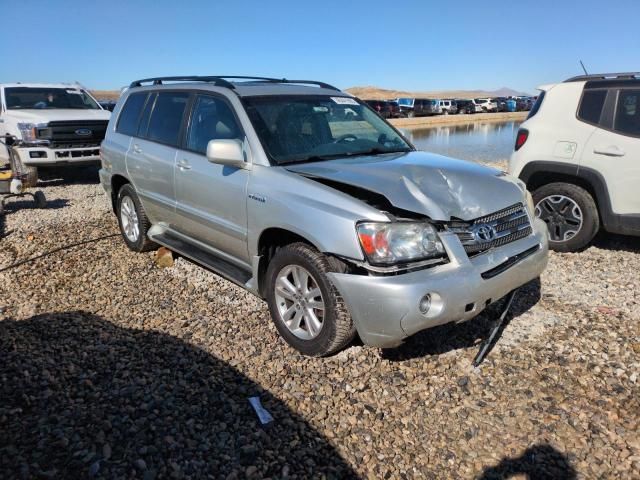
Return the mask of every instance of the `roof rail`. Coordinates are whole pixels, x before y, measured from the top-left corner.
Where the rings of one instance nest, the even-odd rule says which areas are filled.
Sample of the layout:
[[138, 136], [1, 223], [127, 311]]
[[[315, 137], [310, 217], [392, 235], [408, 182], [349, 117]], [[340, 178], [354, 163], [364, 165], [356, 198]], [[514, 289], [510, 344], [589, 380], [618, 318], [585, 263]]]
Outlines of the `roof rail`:
[[293, 80], [282, 78], [257, 77], [251, 76], [235, 76], [219, 75], [217, 76], [185, 76], [163, 77], [158, 77], [136, 80], [130, 84], [130, 88], [142, 86], [142, 83], [147, 83], [151, 82], [152, 85], [162, 85], [164, 81], [196, 81], [213, 83], [214, 85], [234, 89], [235, 85], [226, 79], [235, 80], [256, 80], [259, 82], [278, 83], [293, 84], [307, 84], [316, 85], [323, 88], [340, 91], [337, 87], [331, 85], [323, 82], [308, 80]]
[[633, 79], [640, 78], [640, 72], [622, 72], [620, 73], [610, 73], [592, 74], [575, 76], [568, 79], [564, 81], [565, 83], [570, 82], [584, 81], [591, 80], [604, 80], [627, 79]]
[[156, 77], [137, 80], [130, 84], [130, 88], [142, 86], [142, 83], [147, 83], [151, 82], [152, 85], [161, 85], [167, 81], [197, 81], [211, 83], [217, 86], [221, 86], [233, 89], [234, 88], [233, 84], [217, 76], [172, 76], [168, 77]]

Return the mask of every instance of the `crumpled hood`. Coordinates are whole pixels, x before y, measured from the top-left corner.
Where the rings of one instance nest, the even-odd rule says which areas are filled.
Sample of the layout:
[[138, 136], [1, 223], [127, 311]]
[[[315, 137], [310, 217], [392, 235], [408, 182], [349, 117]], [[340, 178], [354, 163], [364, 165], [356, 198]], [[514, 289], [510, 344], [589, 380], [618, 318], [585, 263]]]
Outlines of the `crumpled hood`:
[[410, 152], [396, 155], [367, 156], [288, 166], [287, 170], [312, 178], [320, 178], [362, 188], [386, 197], [395, 207], [425, 215], [434, 220], [447, 221], [454, 217], [463, 220], [471, 220], [494, 212], [523, 201], [524, 193], [514, 178], [504, 174], [498, 170], [473, 163], [424, 152]]
[[17, 122], [32, 123], [46, 123], [50, 121], [85, 120], [109, 120], [111, 112], [106, 110], [62, 109], [22, 109], [10, 110], [4, 114]]

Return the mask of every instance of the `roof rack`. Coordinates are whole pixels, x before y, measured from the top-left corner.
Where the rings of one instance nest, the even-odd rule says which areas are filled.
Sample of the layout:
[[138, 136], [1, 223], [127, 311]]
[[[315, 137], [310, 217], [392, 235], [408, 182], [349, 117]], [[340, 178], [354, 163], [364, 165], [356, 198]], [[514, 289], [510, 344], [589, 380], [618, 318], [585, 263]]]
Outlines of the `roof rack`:
[[604, 80], [627, 79], [635, 79], [640, 78], [640, 72], [627, 72], [623, 73], [610, 73], [592, 74], [575, 76], [565, 80], [565, 83], [570, 82], [584, 81], [591, 80]]
[[156, 77], [137, 80], [130, 84], [130, 88], [139, 87], [144, 83], [150, 83], [153, 85], [161, 85], [167, 81], [182, 81], [191, 82], [195, 81], [211, 83], [217, 86], [221, 86], [233, 89], [234, 88], [233, 84], [217, 76], [170, 76], [168, 77]]
[[161, 85], [167, 81], [205, 82], [232, 89], [236, 89], [234, 83], [227, 81], [227, 79], [240, 80], [255, 80], [259, 82], [293, 84], [307, 84], [316, 85], [323, 88], [340, 91], [337, 87], [331, 85], [323, 82], [308, 80], [296, 80], [281, 78], [258, 77], [250, 76], [231, 76], [222, 75], [218, 76], [186, 76], [158, 77], [136, 80], [130, 84], [130, 88], [142, 86], [142, 83], [147, 83], [151, 82], [152, 85]]

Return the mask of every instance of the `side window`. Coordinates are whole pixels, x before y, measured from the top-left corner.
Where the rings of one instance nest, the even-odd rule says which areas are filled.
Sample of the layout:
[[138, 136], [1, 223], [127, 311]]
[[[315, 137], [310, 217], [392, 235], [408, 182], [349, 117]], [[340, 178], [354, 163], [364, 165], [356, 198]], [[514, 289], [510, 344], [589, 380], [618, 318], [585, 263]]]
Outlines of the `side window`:
[[138, 121], [147, 96], [147, 92], [142, 92], [140, 93], [135, 93], [129, 96], [126, 101], [119, 116], [118, 122], [116, 127], [116, 131], [125, 135], [131, 136], [136, 135], [138, 128]]
[[607, 90], [603, 89], [601, 90], [585, 90], [583, 94], [578, 113], [578, 117], [579, 119], [589, 123], [598, 124], [600, 119], [607, 93]]
[[186, 148], [190, 150], [205, 154], [208, 142], [215, 139], [237, 139], [242, 140], [243, 136], [234, 116], [230, 106], [224, 101], [215, 97], [205, 96], [198, 96], [194, 104], [190, 125], [187, 134]]
[[137, 135], [141, 137], [146, 137], [150, 118], [150, 114], [154, 105], [158, 93], [151, 93], [142, 111], [137, 132]]
[[633, 90], [620, 90], [617, 101], [614, 125], [614, 130], [625, 135], [640, 136], [640, 90], [637, 89]]
[[185, 92], [159, 92], [157, 96], [153, 110], [149, 122], [146, 138], [153, 141], [177, 147], [179, 138], [181, 124], [188, 100], [189, 94]]

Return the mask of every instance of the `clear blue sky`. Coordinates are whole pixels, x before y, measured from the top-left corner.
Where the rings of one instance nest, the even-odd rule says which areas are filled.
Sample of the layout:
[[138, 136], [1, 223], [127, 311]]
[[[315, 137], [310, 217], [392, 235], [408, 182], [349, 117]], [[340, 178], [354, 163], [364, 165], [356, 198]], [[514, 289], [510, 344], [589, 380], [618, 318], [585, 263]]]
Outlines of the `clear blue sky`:
[[68, 1], [3, 0], [0, 44], [4, 46], [0, 81], [78, 81], [93, 89], [116, 89], [140, 77], [183, 74], [246, 74], [323, 80], [343, 88], [361, 84], [412, 90], [461, 89], [493, 89], [505, 86], [530, 92], [539, 84], [556, 81], [581, 73], [578, 62], [581, 58], [591, 72], [640, 70], [640, 0], [585, 0], [493, 1], [489, 0], [339, 1], [244, 0], [222, 1], [156, 0]]

